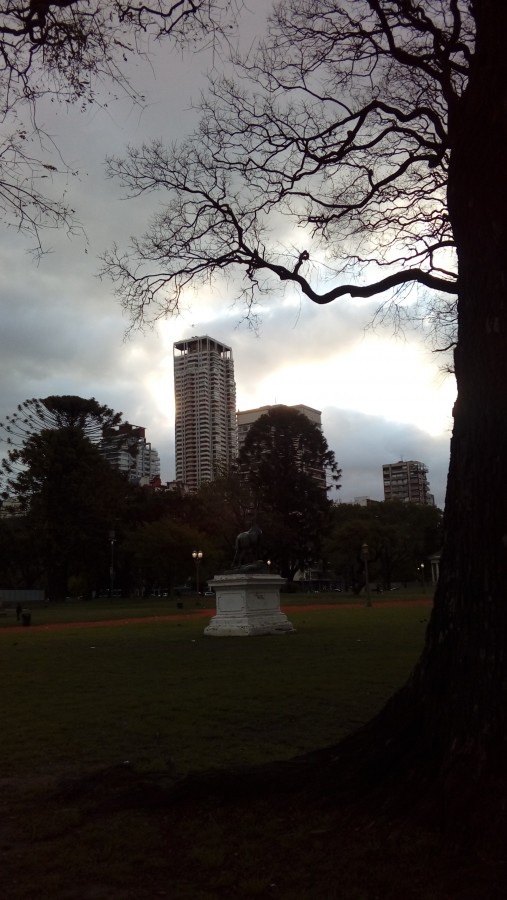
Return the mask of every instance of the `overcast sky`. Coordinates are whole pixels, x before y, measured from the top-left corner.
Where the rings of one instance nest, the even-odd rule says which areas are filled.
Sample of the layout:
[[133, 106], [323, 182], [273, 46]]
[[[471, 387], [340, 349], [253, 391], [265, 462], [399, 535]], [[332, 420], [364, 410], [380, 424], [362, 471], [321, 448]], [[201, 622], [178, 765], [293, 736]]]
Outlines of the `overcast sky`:
[[[0, 300], [2, 307], [0, 420], [26, 398], [68, 393], [93, 398], [122, 412], [126, 420], [147, 428], [147, 437], [160, 453], [163, 480], [174, 479], [174, 415], [172, 342], [197, 334], [209, 334], [233, 349], [239, 410], [275, 403], [304, 404], [322, 411], [323, 432], [343, 471], [339, 499], [346, 503], [361, 495], [382, 500], [382, 464], [404, 459], [418, 459], [428, 465], [430, 486], [438, 505], [443, 507], [448, 464], [452, 406], [455, 398], [454, 379], [441, 373], [442, 361], [415, 331], [394, 339], [389, 330], [365, 331], [378, 303], [344, 300], [319, 308], [293, 291], [264, 304], [261, 327], [257, 335], [242, 321], [242, 309], [232, 306], [232, 295], [218, 286], [186, 300], [180, 317], [160, 324], [155, 330], [123, 340], [127, 324], [109, 282], [98, 279], [98, 255], [114, 241], [125, 246], [130, 234], [139, 234], [157, 200], [134, 202], [121, 199], [119, 187], [104, 177], [104, 157], [122, 153], [126, 145], [160, 137], [169, 142], [189, 132], [197, 119], [191, 107], [204, 84], [209, 58], [202, 54], [184, 57], [167, 46], [152, 73], [140, 64], [133, 76], [146, 86], [149, 102], [145, 110], [132, 109], [126, 100], [84, 113], [51, 106], [41, 112], [43, 121], [79, 175], [67, 183], [68, 196], [86, 231], [86, 239], [54, 232], [44, 238], [52, 251], [35, 264], [28, 252], [31, 243], [14, 230], [3, 232], [0, 248]], [[243, 34], [250, 35], [258, 25], [259, 15], [244, 13]]]

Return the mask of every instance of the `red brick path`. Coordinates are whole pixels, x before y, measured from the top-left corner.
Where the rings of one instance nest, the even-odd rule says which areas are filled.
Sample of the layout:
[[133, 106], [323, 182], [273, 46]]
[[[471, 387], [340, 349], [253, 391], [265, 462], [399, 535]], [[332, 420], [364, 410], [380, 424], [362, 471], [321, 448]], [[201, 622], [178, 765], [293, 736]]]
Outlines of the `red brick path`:
[[[215, 613], [212, 609], [201, 609], [188, 613], [176, 613], [157, 616], [78, 622], [55, 623], [29, 626], [31, 631], [53, 631], [69, 629], [107, 627], [114, 626], [124, 626], [132, 624], [148, 623], [205, 618], [211, 619]], [[317, 611], [364, 608], [364, 599], [359, 601], [341, 604], [318, 604], [289, 606], [281, 606], [282, 611], [288, 614], [300, 612], [309, 613]], [[398, 600], [382, 601], [378, 602], [379, 607], [418, 606], [429, 607], [432, 603], [431, 599], [420, 599], [408, 601]], [[14, 626], [0, 630], [0, 634], [10, 634], [27, 631], [27, 626]], [[375, 603], [373, 599], [371, 607], [375, 608]]]

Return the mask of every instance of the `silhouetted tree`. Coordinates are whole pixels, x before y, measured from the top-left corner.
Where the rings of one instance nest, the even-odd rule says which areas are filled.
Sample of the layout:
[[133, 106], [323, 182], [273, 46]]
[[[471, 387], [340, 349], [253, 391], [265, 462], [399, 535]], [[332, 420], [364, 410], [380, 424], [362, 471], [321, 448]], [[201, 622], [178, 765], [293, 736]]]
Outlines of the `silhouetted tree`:
[[201, 589], [205, 581], [209, 568], [213, 569], [213, 549], [206, 536], [202, 532], [188, 525], [165, 518], [154, 522], [144, 523], [129, 534], [123, 544], [122, 552], [127, 558], [133, 582], [137, 588], [158, 588], [170, 592], [178, 585], [195, 584], [195, 565], [192, 555], [192, 550], [199, 549], [204, 553], [201, 565]]
[[262, 528], [265, 551], [279, 568], [283, 576], [292, 581], [297, 570], [319, 561], [321, 553], [321, 539], [332, 506], [327, 496], [326, 475], [336, 483], [341, 474], [334, 457], [320, 428], [301, 412], [286, 406], [280, 405], [272, 408], [253, 423], [247, 433], [238, 461], [239, 469], [251, 492], [252, 515]]
[[379, 581], [385, 589], [390, 589], [392, 581], [416, 581], [421, 564], [425, 566], [429, 577], [428, 555], [440, 549], [440, 526], [442, 513], [438, 508], [414, 503], [403, 503], [399, 501], [378, 502], [364, 507], [354, 504], [338, 504], [332, 510], [332, 520], [333, 524], [325, 543], [325, 555], [329, 562], [346, 581], [360, 590], [364, 583], [364, 564], [361, 558], [361, 545], [366, 542], [369, 548], [369, 575], [371, 580]]
[[219, 556], [215, 558], [215, 573], [232, 566], [235, 550], [235, 541], [237, 534], [247, 529], [251, 507], [251, 495], [238, 471], [234, 469], [210, 482], [203, 483], [195, 494], [191, 495], [193, 500], [192, 511], [194, 525], [206, 532], [209, 540], [213, 542], [219, 552]]
[[121, 421], [121, 415], [91, 400], [70, 396], [26, 401], [2, 427], [10, 445], [8, 456], [2, 463], [3, 496], [14, 503], [14, 512], [23, 515], [23, 528], [31, 537], [30, 551], [33, 563], [38, 562], [39, 582], [46, 588], [52, 600], [66, 596], [69, 576], [78, 577], [92, 589], [107, 577], [109, 550], [109, 531], [119, 515], [129, 488], [126, 479], [109, 465], [99, 451], [98, 442], [105, 430]]
[[[125, 160], [113, 160], [110, 167], [132, 191], [169, 190], [169, 202], [128, 256], [113, 250], [106, 263], [135, 324], [151, 313], [163, 315], [174, 310], [183, 289], [229, 270], [243, 272], [247, 303], [277, 283], [292, 285], [318, 305], [346, 296], [369, 297], [412, 286], [431, 292], [430, 305], [457, 320], [454, 360], [458, 388], [445, 508], [440, 579], [423, 655], [407, 684], [367, 728], [335, 750], [326, 785], [351, 763], [370, 767], [376, 779], [402, 775], [412, 786], [436, 782], [445, 794], [445, 811], [454, 825], [465, 823], [463, 796], [466, 791], [468, 810], [489, 806], [481, 821], [498, 830], [507, 794], [507, 604], [507, 522], [505, 396], [507, 376], [507, 183], [505, 176], [507, 118], [505, 114], [507, 6], [503, 0], [286, 0], [275, 7], [269, 36], [257, 55], [241, 66], [242, 79], [216, 80], [206, 101], [200, 131], [182, 147], [167, 152], [159, 143], [132, 150]], [[319, 264], [326, 249], [336, 274], [327, 268], [325, 290], [319, 290]], [[299, 226], [285, 246], [275, 237], [288, 233], [289, 224]], [[156, 259], [156, 272], [151, 274], [149, 262]]]

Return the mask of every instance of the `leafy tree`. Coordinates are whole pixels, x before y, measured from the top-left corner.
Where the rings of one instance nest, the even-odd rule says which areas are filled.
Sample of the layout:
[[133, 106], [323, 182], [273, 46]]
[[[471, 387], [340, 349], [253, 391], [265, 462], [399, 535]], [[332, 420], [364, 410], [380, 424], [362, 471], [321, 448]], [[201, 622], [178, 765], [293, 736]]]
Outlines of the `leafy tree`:
[[3, 512], [0, 521], [0, 582], [4, 588], [31, 588], [40, 586], [42, 569], [37, 546], [37, 535], [32, 533], [24, 517], [17, 515], [12, 510]]
[[193, 497], [193, 523], [207, 533], [209, 540], [213, 542], [219, 555], [215, 558], [216, 568], [214, 572], [230, 568], [234, 557], [236, 536], [240, 532], [246, 530], [251, 504], [250, 492], [237, 470], [233, 470], [209, 482], [203, 483]]
[[283, 576], [292, 580], [297, 570], [319, 560], [320, 556], [320, 540], [330, 509], [325, 483], [326, 472], [335, 483], [339, 480], [341, 473], [320, 429], [300, 411], [281, 405], [272, 408], [253, 423], [248, 432], [238, 460], [239, 468], [251, 491], [251, 502], [255, 517], [263, 531], [263, 542], [266, 552], [279, 567]]
[[193, 508], [193, 495], [188, 494], [181, 490], [153, 489], [149, 487], [131, 484], [123, 515], [123, 520], [127, 528], [132, 528], [143, 522], [154, 522], [164, 518], [170, 518], [185, 523], [194, 521]]
[[325, 554], [330, 563], [354, 589], [360, 590], [364, 583], [364, 564], [361, 558], [361, 545], [366, 542], [369, 548], [369, 575], [371, 579], [379, 581], [384, 588], [390, 589], [392, 581], [414, 581], [421, 563], [427, 566], [427, 556], [440, 548], [440, 530], [441, 512], [435, 507], [396, 501], [390, 501], [363, 507], [353, 504], [341, 504], [334, 507], [332, 517], [333, 525], [325, 544]]
[[62, 199], [54, 200], [47, 188], [47, 180], [67, 172], [54, 144], [54, 137], [48, 136], [38, 122], [37, 107], [43, 97], [65, 104], [81, 104], [83, 109], [97, 102], [97, 87], [108, 84], [110, 92], [120, 91], [139, 104], [144, 100], [126, 75], [127, 63], [133, 55], [146, 56], [149, 43], [170, 37], [174, 44], [195, 46], [211, 40], [220, 42], [234, 21], [234, 6], [218, 0], [179, 0], [146, 5], [113, 0], [103, 3], [98, 0], [30, 1], [13, 0], [3, 6], [0, 15], [0, 113], [4, 134], [0, 142], [0, 213], [5, 221], [35, 236], [40, 249], [40, 228], [46, 225], [76, 228], [75, 211]]
[[118, 556], [122, 566], [124, 584], [137, 589], [150, 586], [170, 588], [172, 584], [184, 583], [196, 573], [190, 551], [200, 548], [205, 554], [201, 565], [203, 581], [230, 566], [233, 557], [235, 535], [244, 527], [244, 521], [240, 516], [242, 487], [235, 473], [203, 485], [194, 495], [183, 491], [153, 491], [138, 486], [130, 487], [122, 512], [121, 523], [125, 533], [125, 540], [120, 540]]
[[[182, 147], [167, 151], [158, 143], [132, 150], [125, 160], [111, 160], [110, 169], [133, 191], [169, 190], [169, 202], [128, 256], [114, 249], [105, 262], [134, 321], [173, 310], [184, 287], [227, 271], [243, 273], [247, 303], [279, 283], [293, 285], [314, 303], [325, 304], [346, 296], [388, 298], [386, 292], [412, 286], [428, 292], [436, 320], [450, 321], [452, 333], [442, 341], [453, 345], [458, 388], [444, 518], [440, 578], [423, 655], [407, 684], [368, 727], [335, 750], [326, 783], [353, 762], [387, 778], [394, 772], [407, 783], [445, 785], [449, 821], [456, 826], [466, 787], [468, 808], [481, 809], [491, 828], [499, 827], [506, 795], [507, 689], [507, 619], [504, 588], [507, 583], [505, 460], [507, 456], [504, 397], [507, 374], [507, 182], [505, 176], [507, 121], [505, 113], [507, 6], [503, 0], [286, 0], [275, 7], [267, 41], [239, 70], [243, 78], [216, 80], [204, 105], [200, 131]], [[288, 247], [276, 242], [283, 215], [299, 228]], [[326, 249], [334, 268], [321, 291], [318, 266]]]
[[171, 591], [174, 587], [194, 580], [195, 569], [191, 553], [197, 548], [203, 550], [203, 558], [201, 576], [203, 584], [209, 567], [213, 568], [213, 550], [206, 536], [193, 527], [166, 518], [155, 522], [144, 523], [127, 537], [123, 544], [122, 551], [123, 555], [128, 558], [128, 564], [137, 587], [157, 587]]
[[[0, 423], [0, 430], [6, 435], [5, 440], [9, 446], [23, 443], [28, 437], [41, 431], [72, 427], [78, 428], [86, 438], [93, 442], [97, 442], [122, 421], [122, 413], [116, 413], [105, 405], [100, 405], [94, 398], [86, 399], [71, 395], [52, 395], [42, 399], [31, 398], [18, 405], [16, 412], [10, 416], [6, 416], [5, 422]], [[13, 451], [14, 459], [17, 453]]]
[[80, 576], [82, 581], [87, 580], [89, 589], [97, 586], [107, 570], [109, 546], [108, 533], [124, 502], [128, 487], [124, 478], [107, 464], [96, 445], [104, 430], [120, 421], [121, 415], [95, 401], [76, 397], [52, 397], [41, 400], [25, 401], [3, 426], [11, 448], [2, 465], [5, 498], [14, 498], [24, 516], [24, 529], [31, 537], [31, 560], [38, 560], [39, 583], [45, 586], [51, 599], [65, 597], [69, 578]]

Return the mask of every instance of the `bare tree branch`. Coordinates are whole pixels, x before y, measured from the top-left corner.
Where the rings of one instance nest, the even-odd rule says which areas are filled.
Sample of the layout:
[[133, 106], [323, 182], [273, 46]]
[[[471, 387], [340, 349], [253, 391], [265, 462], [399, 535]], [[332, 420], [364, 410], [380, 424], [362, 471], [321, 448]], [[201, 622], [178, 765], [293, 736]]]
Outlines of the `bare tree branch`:
[[6, 225], [13, 225], [35, 237], [37, 251], [42, 251], [41, 228], [62, 226], [73, 232], [78, 226], [74, 213], [62, 195], [56, 201], [44, 187], [50, 172], [54, 181], [72, 174], [39, 125], [36, 107], [43, 96], [61, 103], [81, 103], [84, 107], [97, 102], [97, 87], [102, 84], [112, 85], [136, 103], [145, 101], [126, 75], [126, 65], [132, 55], [147, 55], [151, 42], [170, 38], [176, 44], [202, 46], [212, 41], [219, 47], [221, 41], [227, 42], [229, 29], [233, 26], [236, 5], [220, 0], [174, 0], [168, 3], [159, 0], [151, 5], [127, 3], [115, 0], [103, 4], [97, 0], [57, 0], [51, 3], [40, 0], [9, 0], [0, 11], [0, 118], [4, 136], [0, 144], [0, 216]]
[[158, 143], [129, 151], [127, 158], [108, 160], [108, 174], [119, 179], [130, 196], [158, 191], [162, 205], [142, 238], [134, 238], [126, 253], [115, 249], [104, 257], [104, 272], [110, 276], [134, 324], [141, 324], [178, 311], [183, 290], [231, 273], [250, 314], [258, 297], [277, 286], [292, 284], [314, 303], [325, 304], [344, 296], [369, 297], [412, 283], [451, 297], [458, 291], [454, 239], [447, 209], [448, 117], [464, 91], [473, 45], [473, 25], [466, 0], [437, 0], [428, 5], [398, 0], [355, 0], [346, 4], [333, 0], [286, 0], [275, 6], [267, 38], [248, 59], [235, 58], [234, 76], [213, 79], [201, 105], [202, 118], [197, 133], [180, 146], [167, 151]]

